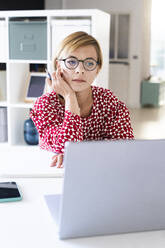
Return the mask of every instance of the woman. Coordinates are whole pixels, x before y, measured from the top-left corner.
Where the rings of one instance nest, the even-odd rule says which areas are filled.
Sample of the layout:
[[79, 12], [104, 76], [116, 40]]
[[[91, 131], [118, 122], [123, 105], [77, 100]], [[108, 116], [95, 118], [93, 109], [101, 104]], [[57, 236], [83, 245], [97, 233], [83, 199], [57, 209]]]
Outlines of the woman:
[[51, 86], [52, 92], [41, 96], [36, 102], [31, 112], [31, 117], [38, 130], [40, 139], [40, 147], [53, 152], [56, 153], [53, 157], [51, 166], [63, 167], [63, 162], [64, 146], [66, 141], [72, 141], [77, 142], [85, 140], [102, 140], [133, 139], [133, 131], [130, 122], [129, 112], [124, 103], [123, 103], [109, 90], [94, 86], [91, 86], [102, 66], [102, 55], [100, 47], [96, 39], [84, 32], [75, 32], [65, 38], [61, 43], [55, 58], [54, 61], [54, 71], [52, 74], [52, 80], [47, 79], [47, 83]]

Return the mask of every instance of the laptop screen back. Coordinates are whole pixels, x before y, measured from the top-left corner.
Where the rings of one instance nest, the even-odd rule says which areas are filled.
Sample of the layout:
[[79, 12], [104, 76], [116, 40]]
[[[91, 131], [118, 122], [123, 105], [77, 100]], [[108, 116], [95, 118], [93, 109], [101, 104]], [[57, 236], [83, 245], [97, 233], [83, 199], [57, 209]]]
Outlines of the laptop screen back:
[[165, 158], [164, 154], [165, 146], [165, 140], [139, 141], [99, 141], [72, 143], [67, 144], [64, 162], [65, 171], [64, 176], [64, 181], [63, 194], [60, 212], [60, 238], [67, 238], [110, 234], [149, 230], [160, 229], [165, 228], [165, 217], [164, 213], [165, 205], [165, 191], [164, 187], [165, 177]]

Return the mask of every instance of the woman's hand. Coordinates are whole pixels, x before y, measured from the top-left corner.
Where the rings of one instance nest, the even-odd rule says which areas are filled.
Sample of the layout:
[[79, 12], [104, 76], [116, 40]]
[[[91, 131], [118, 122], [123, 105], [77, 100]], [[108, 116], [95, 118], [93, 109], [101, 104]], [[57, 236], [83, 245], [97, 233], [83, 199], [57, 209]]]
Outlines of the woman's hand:
[[49, 79], [47, 79], [47, 82], [52, 89], [58, 94], [64, 97], [65, 100], [68, 96], [74, 95], [75, 93], [64, 78], [61, 70], [60, 66], [59, 64], [56, 71], [52, 73], [52, 81]]
[[62, 154], [57, 154], [52, 157], [52, 162], [50, 166], [52, 167], [57, 166], [57, 168], [63, 168], [63, 159], [64, 155]]
[[76, 114], [80, 116], [80, 110], [77, 99], [76, 94], [70, 86], [62, 75], [62, 72], [60, 66], [59, 64], [56, 71], [52, 73], [52, 82], [51, 80], [47, 78], [47, 82], [52, 89], [58, 94], [62, 96], [65, 100], [65, 110], [69, 110], [72, 114]]

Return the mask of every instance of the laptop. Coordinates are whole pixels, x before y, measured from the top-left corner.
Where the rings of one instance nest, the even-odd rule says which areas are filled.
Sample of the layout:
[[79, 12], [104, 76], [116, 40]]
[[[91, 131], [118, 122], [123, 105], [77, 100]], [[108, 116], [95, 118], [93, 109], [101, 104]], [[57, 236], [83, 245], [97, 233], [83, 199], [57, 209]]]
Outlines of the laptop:
[[75, 143], [67, 143], [64, 161], [64, 176], [63, 191], [62, 195], [45, 195], [46, 202], [51, 213], [58, 226], [59, 239], [63, 239], [101, 235], [119, 234], [131, 232], [155, 230], [165, 229], [165, 140], [130, 140], [126, 141], [95, 141]]

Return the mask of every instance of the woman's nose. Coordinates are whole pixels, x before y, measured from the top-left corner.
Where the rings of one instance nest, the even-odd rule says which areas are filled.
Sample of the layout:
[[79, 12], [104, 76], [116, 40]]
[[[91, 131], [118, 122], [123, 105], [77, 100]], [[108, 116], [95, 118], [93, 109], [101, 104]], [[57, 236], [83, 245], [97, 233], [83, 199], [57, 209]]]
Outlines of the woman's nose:
[[85, 71], [84, 67], [82, 62], [79, 62], [79, 63], [75, 70], [76, 73], [84, 73]]

